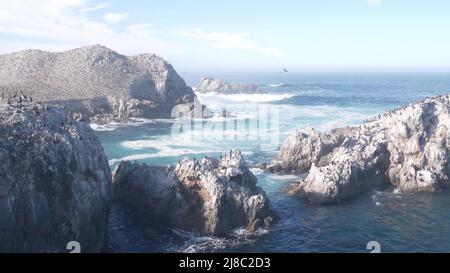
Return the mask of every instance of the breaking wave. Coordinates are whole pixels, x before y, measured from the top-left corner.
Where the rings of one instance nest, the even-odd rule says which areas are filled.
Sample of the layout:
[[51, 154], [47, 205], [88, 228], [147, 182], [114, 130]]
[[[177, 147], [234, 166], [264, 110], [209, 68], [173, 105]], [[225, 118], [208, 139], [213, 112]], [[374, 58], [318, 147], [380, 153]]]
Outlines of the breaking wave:
[[198, 98], [201, 102], [205, 101], [207, 105], [211, 101], [219, 101], [223, 104], [224, 103], [248, 102], [261, 103], [285, 100], [295, 96], [295, 94], [288, 93], [272, 94], [274, 93], [258, 94], [221, 94], [214, 92], [209, 93], [201, 94], [203, 93], [197, 93]]

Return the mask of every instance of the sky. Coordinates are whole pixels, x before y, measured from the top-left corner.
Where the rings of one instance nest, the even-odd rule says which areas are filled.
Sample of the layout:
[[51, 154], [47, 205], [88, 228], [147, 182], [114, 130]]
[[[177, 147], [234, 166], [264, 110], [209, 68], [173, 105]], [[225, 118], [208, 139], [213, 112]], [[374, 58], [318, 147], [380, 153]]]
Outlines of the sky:
[[450, 1], [444, 0], [249, 0], [166, 0], [162, 1], [84, 0], [0, 0], [0, 54], [31, 48], [53, 51], [61, 51], [86, 45], [101, 44], [126, 55], [145, 53], [155, 53], [172, 63], [178, 71], [195, 72], [219, 71], [228, 72], [271, 72], [286, 68], [290, 71], [307, 72], [450, 72]]

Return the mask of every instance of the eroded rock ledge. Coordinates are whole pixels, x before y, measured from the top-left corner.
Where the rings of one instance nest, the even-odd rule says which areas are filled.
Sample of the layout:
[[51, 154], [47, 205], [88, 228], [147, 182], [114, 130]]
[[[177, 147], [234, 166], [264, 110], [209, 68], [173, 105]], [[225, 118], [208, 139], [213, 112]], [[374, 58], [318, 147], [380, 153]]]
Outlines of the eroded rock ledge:
[[223, 235], [236, 228], [243, 227], [250, 231], [270, 226], [273, 216], [268, 199], [264, 191], [256, 185], [257, 179], [248, 169], [240, 152], [231, 152], [218, 160], [206, 157], [201, 160], [186, 159], [173, 166], [165, 167], [134, 163], [126, 161], [121, 162], [113, 173], [114, 195], [115, 199], [131, 207], [149, 219], [171, 226], [198, 232], [207, 235]]
[[346, 198], [354, 196], [372, 188], [391, 184], [402, 192], [436, 191], [450, 186], [450, 95], [447, 94], [432, 98], [428, 98], [370, 120], [357, 127], [340, 129], [325, 133], [314, 132], [309, 135], [298, 133], [287, 138], [280, 152], [278, 160], [271, 168], [284, 171], [306, 171], [310, 167], [308, 176], [303, 180], [292, 185], [287, 189], [290, 194], [298, 194], [315, 203], [328, 203], [339, 202]]
[[81, 252], [100, 252], [105, 246], [108, 216], [112, 196], [111, 185], [111, 172], [101, 144], [88, 124], [71, 119], [63, 110], [43, 104], [33, 103], [31, 98], [26, 96], [0, 97], [0, 252], [68, 252], [66, 246], [69, 241], [78, 241], [81, 245]]

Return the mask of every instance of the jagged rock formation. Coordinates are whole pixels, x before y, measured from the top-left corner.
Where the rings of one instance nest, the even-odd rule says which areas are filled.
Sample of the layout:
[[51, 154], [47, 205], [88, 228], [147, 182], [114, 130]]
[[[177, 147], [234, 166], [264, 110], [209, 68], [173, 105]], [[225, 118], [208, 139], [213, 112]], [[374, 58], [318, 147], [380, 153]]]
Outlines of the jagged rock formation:
[[195, 99], [194, 102], [190, 103], [181, 104], [177, 105], [172, 108], [171, 117], [174, 118], [186, 118], [190, 119], [195, 118], [208, 118], [212, 117], [214, 113], [204, 105], [201, 104], [198, 100], [199, 99]]
[[[428, 98], [370, 120], [361, 125], [350, 130], [336, 130], [330, 133], [319, 134], [333, 140], [326, 145], [333, 147], [337, 145], [330, 153], [311, 153], [312, 148], [303, 143], [312, 143], [316, 140], [321, 138], [316, 135], [302, 137], [301, 141], [293, 142], [288, 140], [286, 146], [282, 150], [280, 157], [288, 157], [292, 151], [294, 159], [283, 158], [285, 162], [294, 163], [279, 166], [286, 166], [289, 170], [296, 166], [302, 171], [306, 165], [311, 164], [308, 176], [303, 180], [289, 187], [288, 192], [301, 195], [313, 202], [320, 203], [328, 203], [337, 202], [378, 186], [391, 184], [402, 192], [436, 191], [450, 186], [450, 94]], [[305, 161], [295, 160], [302, 157]], [[354, 132], [349, 135], [345, 132]]]
[[201, 161], [185, 159], [174, 166], [166, 167], [152, 166], [124, 161], [119, 164], [113, 174], [114, 198], [131, 207], [148, 218], [171, 226], [199, 232], [208, 235], [223, 235], [235, 228], [244, 227], [251, 231], [261, 227], [269, 226], [273, 218], [265, 192], [260, 187], [256, 186], [256, 177], [249, 171], [240, 152], [231, 152], [218, 160], [204, 157]]
[[221, 80], [217, 80], [210, 77], [203, 77], [200, 81], [195, 88], [195, 91], [202, 93], [214, 92], [226, 94], [245, 93], [263, 93], [257, 85], [253, 84], [239, 83], [229, 82], [225, 82]]
[[78, 122], [70, 118], [60, 109], [37, 103], [33, 103], [31, 98], [26, 96], [7, 97], [3, 96], [0, 101], [0, 252], [68, 252], [66, 248], [68, 241], [78, 241], [81, 245], [81, 252], [94, 252], [101, 251], [105, 243], [107, 228], [107, 219], [112, 195], [110, 169], [102, 147], [96, 136], [87, 124]]
[[53, 53], [36, 50], [28, 50], [0, 56], [0, 93], [7, 95], [15, 94], [20, 92], [42, 102], [62, 104], [70, 111], [82, 113], [86, 117], [97, 123], [106, 123], [113, 120], [120, 121], [135, 117], [144, 118], [169, 118], [173, 107], [180, 104], [193, 103], [195, 96], [191, 88], [186, 85], [184, 80], [179, 76], [171, 65], [161, 58], [152, 54], [144, 54], [128, 57], [99, 45], [79, 48], [59, 53]]
[[298, 172], [302, 173], [308, 171], [313, 163], [317, 167], [328, 165], [332, 157], [333, 153], [344, 141], [347, 138], [353, 134], [354, 128], [350, 127], [334, 129], [330, 132], [320, 132], [312, 129], [310, 133], [297, 132], [288, 136], [285, 140], [277, 157], [271, 165], [266, 168], [272, 172]]

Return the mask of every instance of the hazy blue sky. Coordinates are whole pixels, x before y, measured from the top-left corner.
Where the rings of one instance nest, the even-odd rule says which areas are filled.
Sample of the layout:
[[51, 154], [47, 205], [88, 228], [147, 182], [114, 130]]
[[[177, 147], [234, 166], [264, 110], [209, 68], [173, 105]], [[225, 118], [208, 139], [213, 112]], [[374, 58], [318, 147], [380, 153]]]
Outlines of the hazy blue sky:
[[20, 0], [12, 1], [0, 0], [0, 52], [8, 52], [29, 48], [37, 48], [49, 50], [63, 50], [83, 45], [100, 43], [125, 54], [153, 52], [167, 59], [180, 71], [277, 71], [283, 67], [293, 71], [450, 71], [450, 0], [324, 0], [296, 1], [232, 0], [223, 1], [203, 0], [156, 1], [88, 0]]

